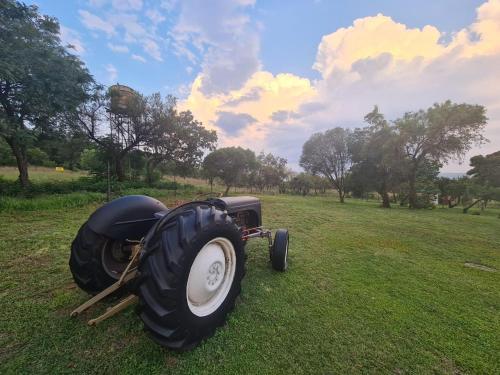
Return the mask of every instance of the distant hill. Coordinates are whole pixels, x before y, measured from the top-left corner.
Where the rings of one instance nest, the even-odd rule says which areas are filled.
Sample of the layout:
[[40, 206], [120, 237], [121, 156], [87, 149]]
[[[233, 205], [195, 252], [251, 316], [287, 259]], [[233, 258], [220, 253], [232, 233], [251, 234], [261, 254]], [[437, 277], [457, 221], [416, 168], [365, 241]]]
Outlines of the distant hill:
[[445, 177], [453, 179], [459, 178], [466, 175], [466, 173], [462, 172], [440, 172], [439, 175], [439, 177]]

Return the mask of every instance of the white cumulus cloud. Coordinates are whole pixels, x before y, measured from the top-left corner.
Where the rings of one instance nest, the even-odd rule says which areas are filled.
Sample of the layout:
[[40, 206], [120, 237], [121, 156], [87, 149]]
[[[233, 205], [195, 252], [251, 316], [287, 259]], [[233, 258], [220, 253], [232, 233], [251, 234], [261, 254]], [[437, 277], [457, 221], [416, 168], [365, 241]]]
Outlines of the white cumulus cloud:
[[89, 12], [85, 10], [79, 10], [81, 21], [88, 29], [93, 30], [105, 32], [109, 36], [115, 34], [115, 29], [112, 25], [96, 15]]
[[[250, 52], [235, 59], [218, 52], [211, 55], [211, 46], [219, 45], [224, 38], [224, 26], [207, 28], [208, 21], [202, 26], [192, 20], [179, 22], [178, 28], [181, 44], [190, 42], [204, 46], [208, 51], [203, 62], [203, 68], [194, 81], [187, 99], [181, 104], [193, 111], [196, 117], [212, 128], [221, 130], [221, 124], [227, 129], [229, 123], [218, 121], [222, 112], [225, 120], [233, 118], [228, 113], [243, 114], [256, 121], [238, 121], [237, 132], [221, 132], [221, 145], [240, 145], [252, 148], [256, 151], [265, 150], [272, 151], [288, 158], [292, 165], [297, 167], [302, 145], [312, 133], [337, 126], [358, 127], [363, 125], [363, 116], [377, 104], [390, 120], [400, 116], [405, 112], [430, 107], [433, 103], [448, 100], [485, 105], [489, 119], [485, 134], [491, 141], [488, 145], [472, 150], [467, 157], [479, 153], [488, 153], [498, 149], [500, 142], [500, 97], [497, 92], [500, 85], [500, 0], [491, 0], [478, 7], [475, 21], [467, 27], [452, 34], [446, 43], [443, 32], [431, 25], [418, 28], [412, 28], [382, 14], [357, 19], [348, 27], [338, 29], [324, 36], [319, 45], [313, 68], [321, 73], [321, 79], [313, 81], [291, 74], [272, 74], [258, 69], [258, 59], [250, 56], [258, 56], [258, 48], [246, 47]], [[224, 74], [231, 76], [232, 67], [238, 59], [249, 60], [236, 70], [244, 72], [234, 85], [226, 83]], [[249, 21], [241, 14], [234, 19], [235, 30], [246, 30]], [[452, 162], [444, 169], [450, 171], [467, 170], [468, 166]], [[238, 42], [231, 41], [229, 51], [239, 51]]]
[[132, 54], [131, 57], [134, 60], [138, 61], [142, 63], [146, 63], [146, 59], [145, 58], [141, 56], [136, 54]]

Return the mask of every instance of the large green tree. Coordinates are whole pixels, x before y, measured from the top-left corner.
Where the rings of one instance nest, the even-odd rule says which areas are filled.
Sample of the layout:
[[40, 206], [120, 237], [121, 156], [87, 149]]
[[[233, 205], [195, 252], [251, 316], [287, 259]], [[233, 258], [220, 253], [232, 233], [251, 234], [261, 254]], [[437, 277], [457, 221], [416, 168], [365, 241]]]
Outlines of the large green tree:
[[204, 160], [203, 167], [205, 175], [220, 178], [226, 186], [226, 190], [224, 196], [228, 194], [231, 187], [241, 184], [257, 166], [256, 158], [254, 152], [248, 149], [244, 149], [240, 147], [229, 147], [218, 149], [207, 155]]
[[336, 128], [328, 130], [323, 133], [319, 133], [313, 134], [303, 146], [300, 164], [306, 171], [312, 174], [319, 174], [327, 178], [339, 194], [340, 203], [344, 203], [346, 187], [346, 178], [349, 170], [352, 164], [352, 155], [350, 149], [351, 136], [352, 132], [347, 129], [336, 127]]
[[418, 208], [417, 195], [417, 178], [419, 169], [426, 163], [437, 164], [442, 164], [452, 159], [461, 159], [465, 153], [471, 149], [472, 145], [485, 141], [482, 132], [487, 122], [485, 107], [480, 105], [458, 104], [447, 101], [440, 104], [436, 104], [426, 110], [421, 110], [417, 112], [409, 112], [395, 122], [396, 127], [399, 134], [399, 141], [403, 150], [408, 166], [407, 173], [409, 193], [408, 199], [410, 208]]
[[200, 122], [195, 119], [190, 111], [178, 111], [176, 107], [176, 99], [170, 96], [164, 99], [158, 93], [150, 96], [147, 100], [148, 121], [152, 122], [149, 127], [150, 132], [146, 140], [144, 148], [147, 156], [146, 175], [149, 182], [155, 168], [161, 163], [173, 163], [178, 171], [185, 175], [194, 168], [199, 165], [205, 152], [214, 150], [217, 140], [217, 135], [215, 131], [206, 129]]
[[402, 178], [403, 154], [397, 138], [396, 130], [384, 117], [379, 111], [377, 105], [372, 111], [365, 116], [365, 120], [370, 126], [360, 129], [356, 129], [353, 133], [351, 147], [354, 165], [351, 170], [351, 184], [362, 184], [364, 191], [377, 191], [382, 199], [382, 207], [389, 209], [390, 205], [389, 192], [396, 190]]
[[19, 179], [23, 187], [27, 187], [29, 183], [27, 149], [36, 137], [34, 130], [53, 126], [55, 118], [62, 113], [72, 111], [86, 98], [88, 86], [92, 83], [93, 79], [82, 62], [62, 45], [59, 35], [59, 25], [56, 19], [40, 14], [36, 6], [29, 6], [13, 0], [1, 0], [0, 6], [0, 136], [7, 142], [15, 158], [19, 172]]

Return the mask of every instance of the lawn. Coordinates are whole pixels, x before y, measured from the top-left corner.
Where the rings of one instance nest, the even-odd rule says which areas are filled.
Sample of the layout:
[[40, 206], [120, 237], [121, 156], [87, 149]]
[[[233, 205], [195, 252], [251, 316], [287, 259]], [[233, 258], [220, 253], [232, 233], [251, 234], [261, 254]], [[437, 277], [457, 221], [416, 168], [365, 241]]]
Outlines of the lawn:
[[[63, 181], [76, 179], [84, 176], [88, 176], [88, 173], [85, 171], [77, 171], [65, 170], [61, 172], [56, 171], [55, 168], [51, 168], [34, 166], [29, 166], [29, 175], [31, 180], [39, 182], [52, 181]], [[15, 180], [18, 178], [19, 174], [17, 167], [2, 166], [0, 169], [0, 177], [2, 177], [11, 180]]]
[[[271, 228], [288, 227], [291, 234], [290, 266], [286, 274], [271, 271], [264, 242], [251, 242], [248, 246], [247, 272], [241, 297], [226, 326], [218, 330], [215, 336], [191, 352], [179, 354], [163, 349], [149, 340], [132, 308], [96, 327], [87, 327], [85, 320], [105, 310], [106, 303], [77, 319], [69, 319], [69, 311], [89, 297], [73, 285], [67, 263], [70, 243], [79, 227], [96, 206], [91, 204], [80, 207], [0, 214], [0, 373], [69, 373], [236, 374], [433, 373], [500, 373], [500, 227], [499, 210], [490, 210], [481, 215], [464, 215], [459, 208], [412, 211], [400, 208], [382, 210], [375, 203], [350, 200], [343, 206], [327, 197], [262, 196], [265, 224]], [[484, 268], [466, 267], [465, 263], [488, 266]]]

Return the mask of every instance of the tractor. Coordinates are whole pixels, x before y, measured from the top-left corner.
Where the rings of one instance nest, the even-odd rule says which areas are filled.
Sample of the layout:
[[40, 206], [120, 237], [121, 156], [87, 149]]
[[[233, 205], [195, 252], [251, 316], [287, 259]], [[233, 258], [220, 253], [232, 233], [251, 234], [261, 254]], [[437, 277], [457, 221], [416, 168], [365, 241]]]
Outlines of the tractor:
[[217, 328], [224, 324], [241, 290], [241, 283], [245, 273], [245, 245], [250, 239], [259, 238], [267, 239], [271, 266], [278, 271], [286, 271], [289, 240], [288, 229], [278, 229], [273, 236], [271, 231], [262, 227], [261, 203], [258, 198], [246, 196], [234, 197], [214, 197], [187, 202], [170, 209], [158, 200], [147, 196], [132, 195], [116, 199], [97, 209], [81, 227], [72, 243], [69, 264], [75, 282], [80, 288], [94, 296], [71, 313], [73, 317], [78, 315], [106, 297], [112, 295], [125, 297], [99, 317], [89, 320], [88, 325], [94, 325], [137, 302], [137, 312], [151, 338], [162, 346], [181, 351], [192, 349], [202, 341], [212, 336]]

